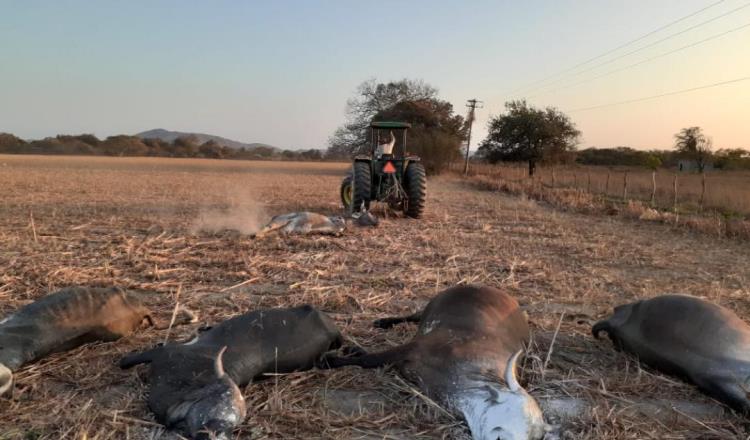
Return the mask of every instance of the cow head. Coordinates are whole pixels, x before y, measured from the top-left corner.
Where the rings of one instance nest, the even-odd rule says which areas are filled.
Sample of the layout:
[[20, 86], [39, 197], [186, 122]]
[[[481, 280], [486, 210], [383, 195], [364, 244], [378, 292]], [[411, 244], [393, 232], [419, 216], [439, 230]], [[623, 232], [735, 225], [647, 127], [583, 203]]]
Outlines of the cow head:
[[521, 387], [516, 378], [516, 362], [522, 351], [519, 351], [510, 358], [506, 367], [505, 380], [508, 388], [502, 387], [500, 383], [491, 380], [476, 382], [458, 395], [454, 402], [456, 406], [462, 413], [467, 422], [474, 440], [537, 440], [542, 439], [549, 428], [544, 421], [541, 411], [535, 399], [531, 396]]
[[335, 232], [339, 233], [343, 232], [346, 228], [346, 221], [343, 217], [339, 216], [333, 216], [329, 218], [332, 224], [335, 231]]
[[222, 361], [222, 356], [227, 347], [223, 347], [215, 359], [215, 381], [210, 382], [198, 389], [186, 393], [184, 400], [170, 407], [167, 412], [167, 426], [182, 432], [190, 438], [201, 440], [216, 439], [220, 440], [229, 439], [233, 429], [243, 421], [246, 411], [244, 399], [238, 387], [224, 371]]

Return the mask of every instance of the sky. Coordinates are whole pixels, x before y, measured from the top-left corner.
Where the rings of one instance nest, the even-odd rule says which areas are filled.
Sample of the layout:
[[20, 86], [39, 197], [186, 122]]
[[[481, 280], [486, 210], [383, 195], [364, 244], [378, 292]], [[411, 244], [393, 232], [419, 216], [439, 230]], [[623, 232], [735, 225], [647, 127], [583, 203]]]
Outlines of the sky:
[[[65, 134], [92, 133], [102, 138], [114, 134], [132, 134], [154, 128], [209, 133], [245, 142], [263, 142], [285, 148], [325, 148], [329, 135], [344, 121], [346, 101], [360, 83], [370, 78], [385, 81], [406, 78], [422, 79], [438, 88], [441, 96], [463, 115], [467, 98], [483, 100], [474, 128], [472, 149], [485, 137], [488, 118], [502, 113], [506, 100], [526, 98], [534, 106], [553, 106], [569, 114], [582, 132], [581, 147], [671, 148], [674, 134], [684, 127], [700, 125], [718, 148], [750, 147], [750, 80], [632, 103], [611, 104], [750, 77], [750, 26], [734, 30], [750, 22], [749, 0], [652, 0], [420, 1], [186, 1], [33, 1], [0, 0], [0, 130], [28, 139]], [[585, 64], [580, 64], [644, 36], [638, 41]], [[701, 12], [654, 33], [649, 33], [704, 8]]]

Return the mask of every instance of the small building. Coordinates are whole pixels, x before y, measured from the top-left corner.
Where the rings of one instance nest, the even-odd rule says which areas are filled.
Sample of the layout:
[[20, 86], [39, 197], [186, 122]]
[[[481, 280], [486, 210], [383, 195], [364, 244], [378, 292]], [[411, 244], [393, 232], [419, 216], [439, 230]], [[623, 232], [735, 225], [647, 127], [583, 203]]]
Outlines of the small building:
[[[690, 159], [680, 159], [677, 164], [678, 171], [685, 172], [696, 172], [700, 171], [697, 161]], [[704, 167], [704, 171], [710, 171], [714, 169], [714, 165], [713, 162], [707, 162]]]

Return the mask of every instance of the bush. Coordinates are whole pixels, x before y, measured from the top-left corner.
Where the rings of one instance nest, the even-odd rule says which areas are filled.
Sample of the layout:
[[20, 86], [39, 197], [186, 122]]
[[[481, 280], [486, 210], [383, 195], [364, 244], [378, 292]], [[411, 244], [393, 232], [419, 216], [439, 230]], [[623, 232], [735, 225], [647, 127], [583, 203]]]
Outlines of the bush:
[[21, 153], [23, 150], [27, 143], [23, 140], [11, 134], [7, 133], [0, 133], [0, 152], [5, 153]]

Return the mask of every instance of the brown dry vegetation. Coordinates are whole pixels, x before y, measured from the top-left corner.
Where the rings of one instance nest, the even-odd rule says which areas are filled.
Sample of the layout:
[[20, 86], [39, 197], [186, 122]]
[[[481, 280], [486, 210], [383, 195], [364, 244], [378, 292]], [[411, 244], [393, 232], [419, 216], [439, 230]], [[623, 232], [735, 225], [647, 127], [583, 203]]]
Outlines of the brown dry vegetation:
[[[552, 175], [554, 170], [555, 178], [555, 187], [578, 189], [613, 198], [621, 198], [623, 194], [625, 175], [627, 173], [628, 186], [627, 193], [628, 198], [649, 202], [653, 188], [652, 171], [646, 168], [589, 166], [559, 166], [538, 168], [536, 179], [549, 186], [553, 183]], [[717, 171], [706, 172], [706, 191], [704, 195], [704, 210], [714, 210], [729, 216], [750, 218], [750, 171]], [[656, 186], [655, 207], [672, 210], [674, 203], [674, 178], [677, 177], [678, 211], [685, 213], [692, 213], [699, 210], [700, 198], [702, 191], [702, 176], [697, 172], [677, 172], [667, 169], [658, 169], [655, 176]], [[509, 180], [525, 179], [527, 174], [527, 166], [472, 164], [472, 173]], [[609, 185], [606, 184], [609, 174]]]
[[[200, 313], [202, 322], [215, 322], [250, 309], [309, 303], [329, 312], [348, 338], [368, 348], [381, 349], [406, 341], [414, 330], [405, 324], [387, 332], [369, 328], [372, 319], [415, 311], [439, 290], [457, 283], [482, 283], [508, 289], [529, 312], [535, 339], [524, 365], [524, 382], [535, 397], [576, 396], [593, 404], [593, 410], [564, 424], [565, 438], [586, 439], [747, 438], [743, 420], [727, 411], [711, 416], [686, 416], [668, 409], [669, 420], [627, 410], [639, 399], [668, 398], [717, 405], [688, 385], [639, 367], [636, 362], [589, 336], [591, 322], [610, 312], [614, 304], [667, 292], [684, 292], [715, 300], [747, 318], [750, 313], [750, 251], [745, 245], [659, 224], [558, 211], [530, 200], [475, 189], [455, 177], [432, 178], [428, 183], [427, 214], [421, 222], [388, 216], [377, 229], [348, 231], [343, 237], [268, 238], [257, 242], [235, 231], [197, 231], [198, 219], [224, 212], [233, 227], [241, 226], [239, 219], [304, 209], [327, 213], [338, 212], [338, 186], [346, 165], [163, 159], [0, 156], [0, 317], [53, 290], [73, 284], [116, 285], [153, 290], [156, 310], [168, 318], [176, 299]], [[466, 439], [464, 426], [425, 401], [391, 370], [336, 369], [278, 376], [245, 388], [249, 414], [237, 438], [287, 439], [292, 438], [371, 438]], [[115, 343], [94, 344], [53, 356], [19, 371], [13, 398], [0, 398], [0, 438], [167, 439], [146, 409], [146, 368], [120, 372], [115, 363], [124, 354], [163, 341], [166, 332], [149, 329]], [[169, 339], [188, 338], [196, 326], [173, 328]], [[561, 323], [548, 363], [543, 369], [557, 325]], [[358, 395], [362, 410], [350, 408]]]

